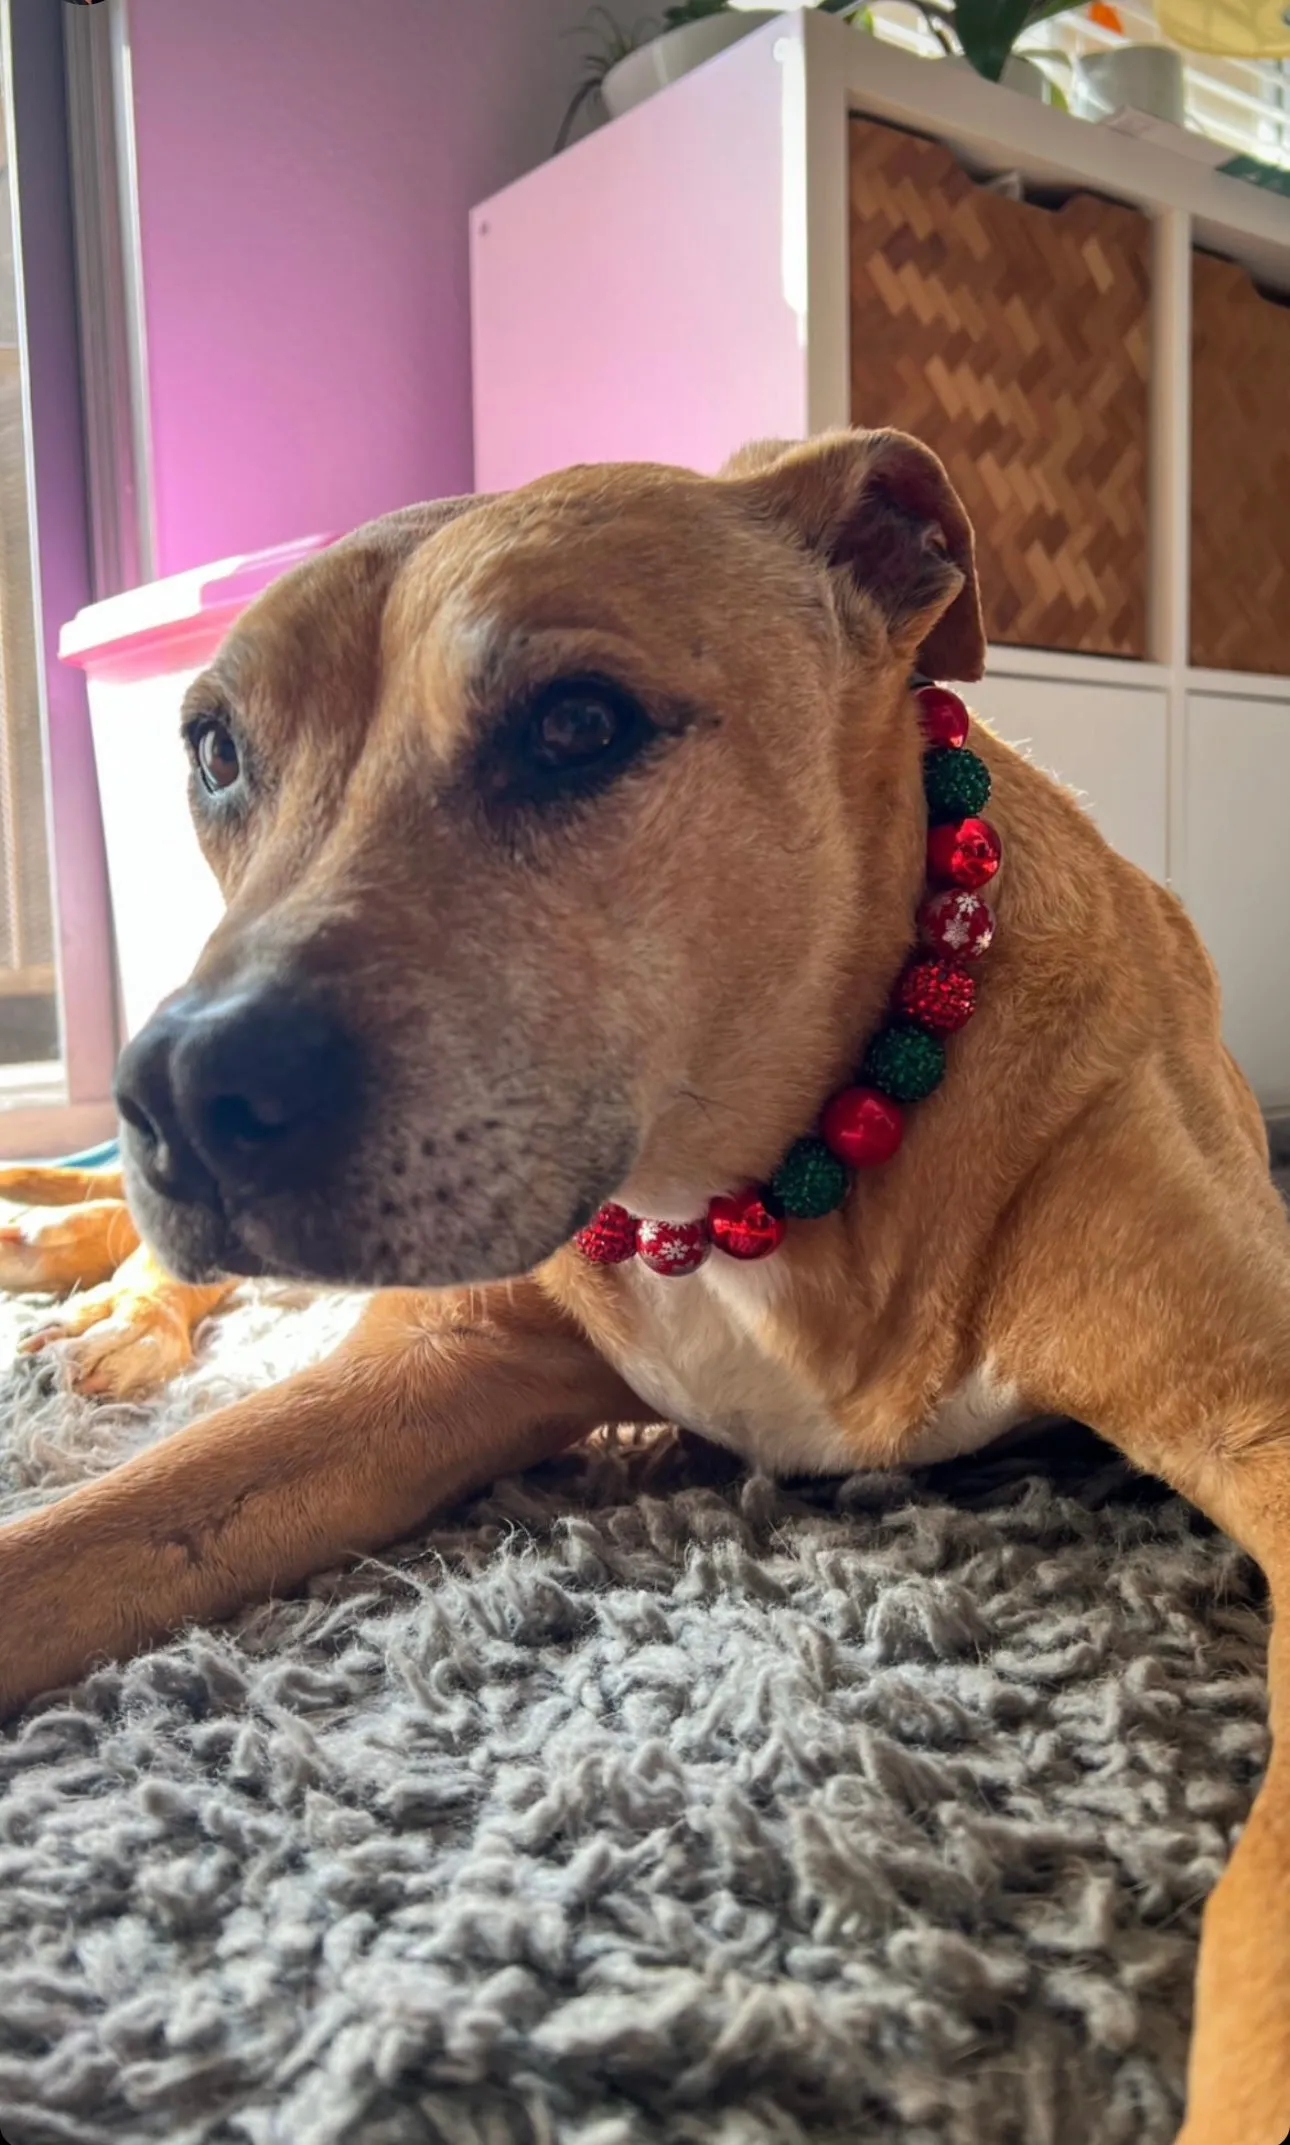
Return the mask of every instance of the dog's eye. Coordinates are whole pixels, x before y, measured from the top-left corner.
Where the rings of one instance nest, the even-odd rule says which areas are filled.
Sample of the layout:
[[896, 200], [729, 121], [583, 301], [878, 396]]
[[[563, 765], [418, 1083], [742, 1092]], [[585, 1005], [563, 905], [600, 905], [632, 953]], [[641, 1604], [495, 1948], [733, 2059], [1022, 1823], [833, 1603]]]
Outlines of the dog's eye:
[[558, 686], [545, 696], [533, 714], [526, 743], [529, 757], [544, 770], [582, 770], [615, 753], [632, 723], [633, 705], [595, 685]]
[[528, 700], [513, 708], [486, 740], [471, 772], [481, 798], [503, 811], [571, 806], [600, 794], [627, 772], [660, 739], [661, 729], [633, 695], [612, 681], [591, 675], [554, 678]]
[[240, 778], [241, 766], [237, 746], [228, 725], [219, 718], [209, 717], [198, 722], [190, 732], [189, 739], [200, 779], [208, 793], [214, 794], [231, 788]]

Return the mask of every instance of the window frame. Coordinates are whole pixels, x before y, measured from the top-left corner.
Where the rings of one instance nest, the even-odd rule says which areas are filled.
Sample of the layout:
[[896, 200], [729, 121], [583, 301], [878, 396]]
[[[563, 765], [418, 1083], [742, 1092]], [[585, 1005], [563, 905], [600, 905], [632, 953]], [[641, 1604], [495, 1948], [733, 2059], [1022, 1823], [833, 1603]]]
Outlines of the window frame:
[[110, 1081], [119, 1042], [108, 880], [85, 683], [82, 674], [58, 660], [60, 627], [92, 598], [62, 8], [45, 0], [0, 0], [6, 135], [11, 170], [33, 582], [53, 899], [62, 1068], [62, 1098], [0, 1110], [0, 1153], [17, 1157], [87, 1145], [115, 1128]]

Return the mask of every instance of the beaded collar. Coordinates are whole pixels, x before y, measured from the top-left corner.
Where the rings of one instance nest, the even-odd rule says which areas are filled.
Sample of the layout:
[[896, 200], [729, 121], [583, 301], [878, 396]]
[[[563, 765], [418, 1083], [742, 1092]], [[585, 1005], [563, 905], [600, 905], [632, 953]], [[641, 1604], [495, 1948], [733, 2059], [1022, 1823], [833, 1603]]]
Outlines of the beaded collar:
[[572, 1242], [592, 1265], [616, 1265], [636, 1257], [660, 1276], [681, 1277], [694, 1272], [715, 1251], [739, 1261], [756, 1261], [776, 1251], [791, 1220], [815, 1220], [839, 1208], [848, 1193], [851, 1173], [887, 1162], [896, 1152], [904, 1135], [904, 1110], [938, 1088], [946, 1069], [945, 1039], [964, 1027], [975, 1009], [976, 979], [970, 966], [989, 948], [995, 928], [994, 914], [980, 892], [1000, 868], [1001, 844], [995, 828], [980, 815], [990, 796], [990, 775], [982, 759], [966, 747], [971, 718], [961, 698], [941, 685], [917, 684], [915, 695], [924, 742], [923, 780], [928, 812], [927, 890], [916, 914], [919, 948], [896, 982], [889, 1018], [871, 1039], [855, 1079], [826, 1102], [814, 1131], [793, 1143], [769, 1181], [713, 1197], [704, 1216], [683, 1223], [635, 1217], [619, 1204], [607, 1203]]

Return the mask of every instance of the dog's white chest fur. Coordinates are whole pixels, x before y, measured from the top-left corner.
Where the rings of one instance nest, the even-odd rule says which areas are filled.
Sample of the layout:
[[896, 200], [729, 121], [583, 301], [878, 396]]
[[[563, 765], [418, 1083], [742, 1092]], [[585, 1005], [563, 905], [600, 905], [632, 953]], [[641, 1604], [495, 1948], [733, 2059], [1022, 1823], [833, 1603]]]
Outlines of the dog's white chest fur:
[[[774, 1262], [742, 1266], [713, 1256], [693, 1277], [661, 1278], [636, 1261], [630, 1271], [633, 1313], [630, 1346], [613, 1352], [617, 1368], [638, 1395], [660, 1415], [732, 1449], [770, 1473], [844, 1471], [888, 1456], [865, 1452], [863, 1433], [841, 1423], [821, 1388], [781, 1360], [763, 1341], [762, 1312], [779, 1283]], [[977, 1368], [922, 1424], [913, 1424], [898, 1457], [903, 1464], [925, 1464], [983, 1447], [1024, 1417], [1017, 1392], [994, 1376], [988, 1363]]]

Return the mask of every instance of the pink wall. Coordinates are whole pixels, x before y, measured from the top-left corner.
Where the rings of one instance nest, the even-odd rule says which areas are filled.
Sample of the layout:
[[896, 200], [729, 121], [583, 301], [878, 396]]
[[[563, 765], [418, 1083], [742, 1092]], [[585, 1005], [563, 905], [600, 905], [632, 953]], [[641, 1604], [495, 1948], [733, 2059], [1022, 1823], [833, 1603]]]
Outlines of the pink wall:
[[579, 46], [561, 33], [584, 18], [587, 0], [129, 0], [160, 573], [353, 523], [407, 501], [471, 488], [467, 210], [546, 156], [579, 68]]

